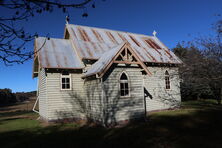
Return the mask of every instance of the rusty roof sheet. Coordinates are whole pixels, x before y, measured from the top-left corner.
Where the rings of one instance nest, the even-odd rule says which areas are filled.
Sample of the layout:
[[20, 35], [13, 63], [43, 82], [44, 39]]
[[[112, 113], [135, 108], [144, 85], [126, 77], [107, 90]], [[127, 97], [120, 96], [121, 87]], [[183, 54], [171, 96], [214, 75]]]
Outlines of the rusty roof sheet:
[[41, 67], [48, 68], [55, 68], [74, 69], [79, 69], [84, 68], [84, 66], [76, 53], [73, 48], [70, 40], [50, 38], [50, 40], [47, 39], [43, 37], [40, 37], [35, 39], [35, 50], [36, 50], [40, 49], [38, 53], [39, 62]]
[[87, 71], [84, 75], [84, 77], [90, 76], [98, 73], [102, 72], [106, 67], [112, 60], [116, 54], [121, 48], [125, 43], [123, 43], [107, 51], [102, 54], [101, 58], [99, 58], [99, 60], [94, 63]]
[[92, 27], [83, 26], [70, 24], [66, 24], [66, 28], [75, 42], [77, 51], [79, 56], [83, 59], [98, 59], [107, 51], [124, 42], [128, 42], [133, 49], [135, 50], [142, 60], [144, 62], [167, 63], [179, 64], [183, 62], [182, 61], [160, 41], [157, 37], [125, 32], [111, 30]]

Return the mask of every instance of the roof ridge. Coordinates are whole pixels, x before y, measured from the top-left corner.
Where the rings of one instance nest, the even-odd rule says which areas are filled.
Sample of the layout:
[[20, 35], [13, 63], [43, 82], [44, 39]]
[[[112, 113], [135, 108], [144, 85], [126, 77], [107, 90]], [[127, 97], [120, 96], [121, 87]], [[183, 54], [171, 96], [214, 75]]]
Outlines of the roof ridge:
[[[49, 37], [50, 39], [62, 40], [66, 40], [66, 41], [70, 39], [59, 38]], [[44, 37], [40, 36], [34, 39], [43, 38], [48, 38], [48, 37]]]
[[100, 29], [108, 31], [112, 31], [124, 33], [133, 34], [142, 36], [147, 37], [153, 38], [153, 36], [151, 36], [143, 34], [130, 32], [117, 30], [110, 29], [97, 27], [86, 26], [84, 25], [70, 24], [66, 24], [67, 26], [71, 25], [69, 26], [77, 26], [84, 27], [93, 28]]

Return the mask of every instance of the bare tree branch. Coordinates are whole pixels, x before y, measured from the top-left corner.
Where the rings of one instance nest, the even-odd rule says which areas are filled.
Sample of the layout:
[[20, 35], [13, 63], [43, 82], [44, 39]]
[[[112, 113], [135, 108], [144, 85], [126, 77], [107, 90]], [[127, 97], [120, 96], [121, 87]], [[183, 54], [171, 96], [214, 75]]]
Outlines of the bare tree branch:
[[52, 12], [56, 9], [61, 9], [63, 13], [68, 13], [69, 10], [78, 8], [83, 10], [83, 17], [87, 17], [89, 15], [85, 11], [86, 6], [90, 3], [92, 3], [92, 7], [95, 8], [95, 4], [94, 0], [84, 0], [77, 2], [69, 1], [71, 2], [65, 2], [61, 0], [6, 0], [0, 0], [0, 8], [4, 9], [13, 13], [6, 15], [0, 15], [0, 61], [3, 61], [7, 65], [11, 65], [14, 63], [21, 64], [30, 59], [31, 59], [34, 54], [41, 49], [37, 49], [35, 52], [27, 50], [25, 46], [29, 42], [33, 41], [34, 37], [38, 37], [37, 33], [33, 34], [25, 31], [24, 27], [18, 27], [22, 21], [27, 21], [30, 17], [34, 17], [36, 14], [40, 14], [46, 12]]

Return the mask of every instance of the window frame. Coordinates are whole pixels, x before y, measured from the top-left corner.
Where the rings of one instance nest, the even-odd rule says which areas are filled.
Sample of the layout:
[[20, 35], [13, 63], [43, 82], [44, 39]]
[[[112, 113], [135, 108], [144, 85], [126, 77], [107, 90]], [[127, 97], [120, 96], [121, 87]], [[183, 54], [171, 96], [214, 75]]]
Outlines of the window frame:
[[164, 76], [165, 80], [165, 88], [166, 90], [170, 90], [171, 88], [170, 75], [168, 71], [166, 69], [165, 74], [165, 78]]
[[[119, 88], [120, 98], [129, 98], [131, 96], [130, 91], [130, 80], [128, 74], [124, 71], [120, 73], [122, 74], [119, 75]], [[123, 84], [126, 83], [128, 84], [128, 95], [122, 96], [121, 95], [121, 89], [122, 91], [121, 86], [122, 82]], [[126, 74], [127, 80], [121, 80], [121, 77], [124, 72], [125, 76]]]
[[[67, 75], [63, 75], [65, 74], [61, 73], [60, 78], [60, 90], [72, 90], [72, 83], [71, 74], [70, 73]], [[64, 78], [69, 78], [69, 82], [70, 88], [62, 88], [62, 83], [63, 85], [62, 79]]]

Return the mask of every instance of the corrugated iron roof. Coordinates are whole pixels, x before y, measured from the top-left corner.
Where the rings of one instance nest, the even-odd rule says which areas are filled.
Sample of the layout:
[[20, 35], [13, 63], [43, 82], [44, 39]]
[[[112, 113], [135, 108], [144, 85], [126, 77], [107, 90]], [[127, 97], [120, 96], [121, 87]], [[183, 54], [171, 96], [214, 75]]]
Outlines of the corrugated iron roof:
[[105, 52], [124, 42], [128, 42], [133, 49], [135, 50], [142, 60], [144, 62], [167, 63], [179, 64], [182, 63], [180, 59], [176, 57], [174, 53], [167, 48], [157, 37], [139, 34], [124, 32], [111, 30], [84, 26], [68, 24], [67, 23], [66, 28], [70, 34], [72, 40], [75, 41], [76, 47], [76, 49], [79, 55], [82, 59], [99, 59], [103, 54]]
[[70, 38], [68, 39], [58, 39], [52, 38], [49, 40], [43, 37], [36, 38], [35, 43], [35, 50], [41, 48], [38, 53], [39, 63], [41, 67], [48, 68], [74, 69], [81, 69], [85, 67], [83, 63], [82, 64], [82, 59], [92, 59], [96, 60], [100, 59], [106, 53], [116, 47], [124, 43], [129, 43], [129, 46], [134, 50], [141, 60], [143, 62], [166, 63], [178, 64], [182, 63], [180, 59], [176, 57], [174, 53], [167, 48], [157, 37], [125, 32], [111, 30], [92, 27], [82, 26], [78, 25], [66, 24], [66, 30], [68, 31]]
[[51, 68], [78, 69], [84, 68], [86, 66], [84, 66], [76, 53], [73, 48], [70, 40], [50, 38], [50, 40], [47, 39], [43, 37], [38, 37], [40, 38], [36, 38], [35, 43], [35, 50], [37, 50], [39, 49], [38, 55], [40, 66], [46, 68]]

